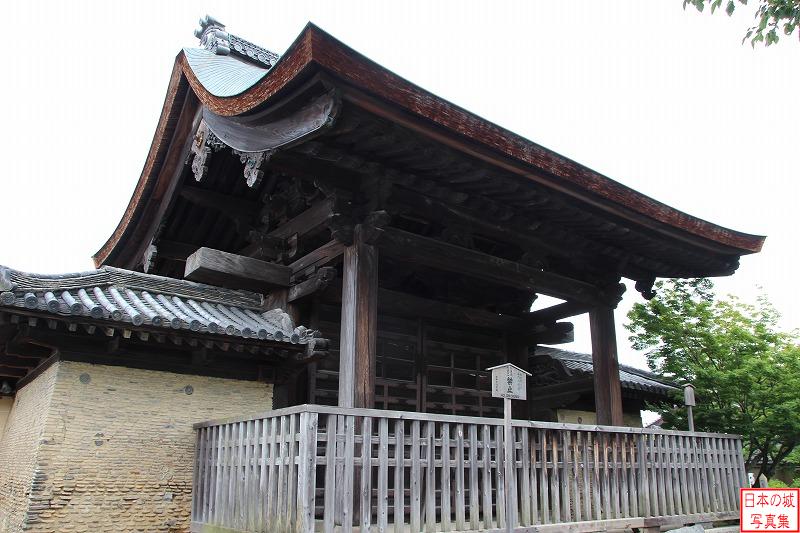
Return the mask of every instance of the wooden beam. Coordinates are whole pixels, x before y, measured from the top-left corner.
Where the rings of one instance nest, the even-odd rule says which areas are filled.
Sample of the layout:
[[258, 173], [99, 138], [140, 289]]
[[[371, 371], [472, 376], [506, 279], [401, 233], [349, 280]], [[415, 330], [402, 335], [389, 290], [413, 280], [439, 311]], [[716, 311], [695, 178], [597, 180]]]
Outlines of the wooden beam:
[[472, 210], [455, 206], [450, 203], [435, 199], [425, 194], [411, 191], [401, 187], [396, 187], [392, 194], [392, 201], [405, 206], [413, 211], [419, 212], [427, 219], [438, 222], [462, 225], [469, 228], [474, 232], [499, 241], [519, 245], [524, 249], [543, 250], [560, 257], [573, 257], [586, 253], [564, 246], [556, 246], [542, 237], [531, 235], [538, 230], [538, 224], [534, 221], [518, 217], [499, 223]]
[[378, 286], [378, 252], [375, 246], [366, 242], [362, 226], [358, 225], [355, 230], [353, 244], [347, 247], [344, 251], [340, 346], [339, 393], [339, 405], [345, 407], [357, 407], [372, 408], [374, 404], [374, 396], [376, 364], [377, 312]]
[[300, 278], [310, 275], [317, 269], [336, 261], [339, 257], [343, 255], [345, 250], [345, 245], [339, 241], [333, 240], [309, 253], [290, 264], [289, 267], [293, 278]]
[[291, 269], [288, 267], [214, 249], [203, 247], [187, 258], [184, 276], [190, 280], [220, 285], [225, 287], [238, 288], [260, 289], [266, 287], [288, 287], [290, 283]]
[[614, 312], [612, 308], [606, 307], [600, 307], [589, 312], [592, 349], [595, 407], [598, 425], [623, 426], [623, 411], [614, 319]]
[[312, 234], [324, 228], [327, 221], [333, 214], [333, 209], [334, 203], [333, 199], [326, 199], [316, 204], [306, 210], [268, 233], [269, 236], [283, 239], [287, 239], [294, 235], [301, 237]]
[[335, 267], [322, 267], [316, 271], [312, 277], [305, 281], [291, 286], [288, 291], [287, 302], [293, 302], [297, 300], [311, 295], [325, 289], [332, 280], [336, 278], [337, 273]]
[[30, 371], [23, 377], [18, 380], [15, 387], [17, 391], [18, 391], [26, 385], [38, 377], [54, 363], [60, 360], [60, 353], [55, 353], [45, 359], [41, 360], [35, 368]]
[[[510, 315], [499, 314], [480, 309], [456, 305], [387, 289], [379, 288], [378, 293], [378, 306], [379, 312], [394, 316], [413, 318], [424, 318], [439, 321], [471, 325], [477, 327], [504, 331], [508, 330], [518, 332], [530, 327], [531, 322], [527, 319]], [[322, 299], [327, 302], [336, 303], [341, 302], [341, 279], [329, 286], [323, 293]]]
[[565, 302], [560, 304], [555, 305], [532, 312], [527, 316], [533, 323], [548, 323], [589, 312], [592, 306], [575, 302]]
[[8, 366], [0, 365], [0, 377], [22, 378], [28, 373], [28, 369], [22, 369]]
[[558, 322], [545, 325], [539, 323], [531, 333], [521, 336], [527, 346], [542, 344], [551, 345], [568, 343], [574, 341], [574, 325], [569, 322]]
[[27, 369], [35, 368], [42, 358], [24, 357], [8, 355], [0, 355], [0, 365], [10, 368]]
[[456, 272], [479, 279], [525, 290], [531, 290], [554, 297], [596, 305], [608, 299], [599, 289], [588, 283], [552, 273], [543, 271], [515, 262], [394, 228], [385, 228], [380, 234], [376, 244], [388, 255], [407, 261], [450, 272]]
[[[264, 235], [265, 238], [272, 239], [278, 239], [285, 241], [295, 236], [301, 238], [313, 235], [326, 228], [325, 224], [332, 216], [334, 203], [333, 199], [326, 199], [312, 206], [303, 212]], [[261, 246], [258, 242], [250, 244], [242, 249], [240, 254], [250, 256], [256, 254]]]

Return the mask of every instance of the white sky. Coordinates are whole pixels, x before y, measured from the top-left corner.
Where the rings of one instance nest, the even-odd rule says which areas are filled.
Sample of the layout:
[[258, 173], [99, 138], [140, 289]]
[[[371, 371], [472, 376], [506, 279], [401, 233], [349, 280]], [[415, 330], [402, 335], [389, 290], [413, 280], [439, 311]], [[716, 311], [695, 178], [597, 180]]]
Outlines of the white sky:
[[[5, 6], [2, 100], [5, 109], [0, 138], [4, 161], [0, 201], [0, 264], [23, 270], [50, 273], [91, 269], [90, 257], [114, 230], [141, 172], [162, 105], [175, 56], [183, 46], [197, 46], [192, 33], [199, 17], [208, 12], [227, 24], [229, 31], [281, 54], [310, 20], [373, 60], [434, 93], [674, 207], [731, 228], [769, 236], [762, 253], [744, 258], [738, 273], [717, 283], [720, 290], [754, 301], [759, 284], [782, 313], [785, 330], [800, 326], [796, 269], [800, 261], [796, 239], [800, 193], [798, 159], [800, 116], [800, 45], [795, 38], [766, 49], [739, 44], [752, 16], [740, 7], [733, 18], [681, 9], [682, 1], [422, 2], [397, 2], [165, 2], [15, 2]], [[620, 362], [644, 367], [644, 358], [631, 350], [622, 324], [626, 311], [640, 298], [631, 286], [617, 313]], [[586, 320], [577, 320], [575, 350], [591, 350]]]

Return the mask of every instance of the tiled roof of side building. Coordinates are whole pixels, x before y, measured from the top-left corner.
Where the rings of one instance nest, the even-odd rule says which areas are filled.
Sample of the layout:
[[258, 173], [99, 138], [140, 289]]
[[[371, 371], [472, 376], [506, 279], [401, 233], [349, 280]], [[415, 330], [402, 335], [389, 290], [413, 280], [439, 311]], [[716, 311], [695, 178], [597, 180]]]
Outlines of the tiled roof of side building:
[[214, 286], [109, 267], [87, 272], [55, 275], [41, 275], [22, 272], [0, 266], [0, 308], [13, 308], [68, 317], [84, 317], [120, 325], [147, 326], [153, 327], [299, 344], [308, 344], [316, 333], [302, 326], [295, 327], [290, 316], [279, 309], [264, 309], [266, 298], [256, 293], [222, 288]]
[[[673, 391], [679, 390], [678, 386], [665, 380], [659, 376], [651, 372], [626, 365], [619, 364], [620, 381], [623, 388], [637, 390], [667, 396]], [[545, 355], [559, 361], [571, 372], [592, 375], [593, 371], [592, 355], [588, 354], [549, 347], [539, 346], [536, 350], [536, 355]]]

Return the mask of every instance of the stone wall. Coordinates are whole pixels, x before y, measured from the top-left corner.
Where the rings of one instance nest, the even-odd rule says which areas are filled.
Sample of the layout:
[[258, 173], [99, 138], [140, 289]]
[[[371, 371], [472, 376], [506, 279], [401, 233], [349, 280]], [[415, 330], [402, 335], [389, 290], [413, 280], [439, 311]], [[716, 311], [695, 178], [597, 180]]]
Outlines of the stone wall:
[[39, 481], [33, 486], [26, 527], [32, 532], [157, 531], [188, 531], [191, 499], [191, 483], [195, 440], [192, 423], [209, 419], [243, 415], [271, 408], [272, 386], [259, 383], [60, 361], [36, 464]]
[[0, 438], [0, 532], [18, 532], [25, 520], [29, 497], [36, 467], [40, 439], [44, 431], [52, 395], [57, 375], [57, 366], [53, 365], [33, 381], [17, 392]]

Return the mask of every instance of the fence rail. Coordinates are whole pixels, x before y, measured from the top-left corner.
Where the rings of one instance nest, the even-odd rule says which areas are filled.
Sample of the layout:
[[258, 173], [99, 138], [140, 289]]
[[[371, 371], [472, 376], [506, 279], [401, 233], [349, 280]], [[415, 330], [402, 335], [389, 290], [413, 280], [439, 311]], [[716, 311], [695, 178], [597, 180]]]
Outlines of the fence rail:
[[746, 483], [740, 437], [734, 435], [521, 421], [513, 421], [514, 451], [513, 476], [508, 481], [508, 496], [504, 488], [503, 420], [495, 419], [306, 405], [268, 412], [258, 416], [198, 423], [192, 514], [192, 531], [362, 531], [397, 532], [503, 530], [508, 524], [520, 531], [533, 526], [538, 531], [582, 531], [688, 523], [738, 518], [738, 488]]

